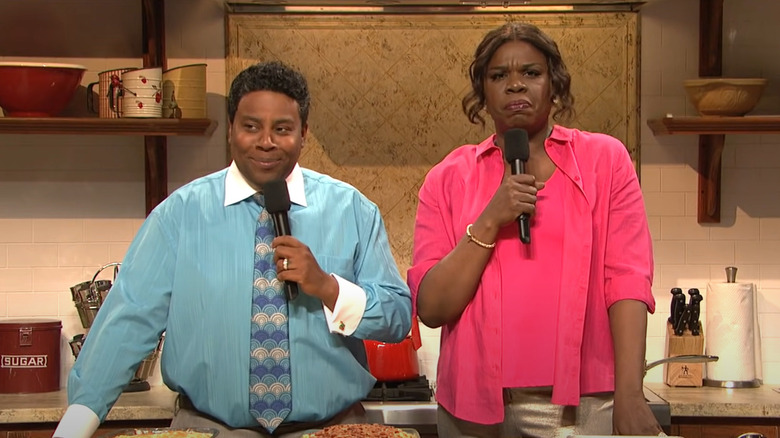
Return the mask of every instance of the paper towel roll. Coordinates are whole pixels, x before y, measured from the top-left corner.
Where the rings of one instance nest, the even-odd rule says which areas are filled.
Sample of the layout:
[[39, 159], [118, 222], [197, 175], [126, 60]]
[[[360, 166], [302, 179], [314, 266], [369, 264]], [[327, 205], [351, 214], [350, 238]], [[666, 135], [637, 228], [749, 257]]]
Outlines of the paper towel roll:
[[755, 311], [755, 286], [751, 283], [710, 283], [707, 288], [706, 305], [706, 354], [719, 356], [719, 361], [706, 364], [707, 380], [726, 382], [752, 382], [759, 378], [758, 373], [761, 358], [757, 358], [756, 345], [760, 345], [760, 338], [756, 332], [757, 322]]
[[756, 378], [759, 384], [763, 384], [763, 360], [761, 342], [762, 341], [759, 324], [758, 299], [758, 291], [754, 289], [754, 293], [753, 297], [754, 303], [753, 309], [754, 323], [754, 337], [755, 359]]

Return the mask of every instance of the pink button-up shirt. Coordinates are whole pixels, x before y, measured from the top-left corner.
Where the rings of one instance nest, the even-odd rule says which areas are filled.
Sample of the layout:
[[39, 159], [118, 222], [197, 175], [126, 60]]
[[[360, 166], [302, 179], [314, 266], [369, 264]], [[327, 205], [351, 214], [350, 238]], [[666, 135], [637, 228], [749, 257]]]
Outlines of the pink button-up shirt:
[[[653, 267], [652, 248], [642, 196], [635, 170], [624, 145], [614, 137], [556, 126], [545, 144], [546, 151], [558, 168], [573, 184], [565, 184], [560, 303], [558, 308], [559, 330], [555, 344], [554, 377], [552, 403], [577, 406], [581, 394], [614, 390], [614, 354], [607, 310], [617, 300], [632, 299], [643, 301], [652, 313], [655, 305], [651, 290]], [[522, 286], [522, 273], [500, 260], [494, 252], [486, 267], [475, 295], [458, 320], [442, 327], [436, 399], [447, 411], [464, 420], [485, 424], [502, 423], [504, 415], [502, 392], [501, 347], [501, 277], [512, 274]], [[501, 183], [504, 173], [503, 156], [490, 137], [478, 145], [466, 145], [456, 149], [430, 171], [420, 191], [415, 229], [413, 263], [407, 274], [415, 305], [419, 284], [427, 272], [453, 249], [464, 235], [467, 225], [477, 219]]]

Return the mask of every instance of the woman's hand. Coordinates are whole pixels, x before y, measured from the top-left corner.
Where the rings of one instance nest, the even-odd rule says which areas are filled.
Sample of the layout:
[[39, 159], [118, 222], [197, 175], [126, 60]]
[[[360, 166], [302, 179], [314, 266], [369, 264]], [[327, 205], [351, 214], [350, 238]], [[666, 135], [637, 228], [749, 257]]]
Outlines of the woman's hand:
[[615, 367], [615, 388], [613, 418], [613, 433], [617, 435], [658, 435], [662, 430], [645, 400], [643, 389], [644, 366], [647, 319], [647, 305], [641, 301], [630, 299], [616, 301], [609, 309], [610, 327], [614, 345]]
[[651, 435], [656, 436], [663, 431], [657, 421], [646, 401], [642, 392], [627, 394], [622, 394], [616, 391], [614, 400], [613, 419], [613, 435]]
[[517, 219], [520, 215], [525, 213], [530, 217], [534, 216], [538, 192], [546, 185], [542, 182], [537, 182], [532, 174], [519, 174], [513, 175], [507, 174], [496, 192], [477, 220], [477, 223], [496, 231], [505, 225]]

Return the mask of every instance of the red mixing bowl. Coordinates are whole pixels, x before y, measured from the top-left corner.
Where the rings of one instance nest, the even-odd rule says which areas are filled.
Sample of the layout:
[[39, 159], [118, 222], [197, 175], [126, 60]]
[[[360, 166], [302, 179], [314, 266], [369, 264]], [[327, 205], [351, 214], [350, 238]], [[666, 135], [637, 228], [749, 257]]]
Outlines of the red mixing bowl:
[[52, 117], [58, 115], [68, 104], [73, 97], [87, 68], [81, 65], [69, 64], [26, 62], [0, 62], [0, 106], [4, 111], [6, 117]]

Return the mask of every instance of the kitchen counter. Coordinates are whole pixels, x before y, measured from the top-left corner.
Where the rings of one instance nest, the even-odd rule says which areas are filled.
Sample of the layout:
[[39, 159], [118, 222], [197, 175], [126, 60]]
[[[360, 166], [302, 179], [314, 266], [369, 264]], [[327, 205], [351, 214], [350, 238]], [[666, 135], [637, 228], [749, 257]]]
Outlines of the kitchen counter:
[[[655, 395], [669, 403], [671, 417], [780, 417], [780, 392], [774, 391], [779, 385], [765, 385], [754, 389], [688, 388], [673, 388], [661, 383], [647, 383], [648, 395]], [[0, 423], [57, 423], [67, 407], [66, 389], [54, 392], [33, 394], [3, 394], [0, 398]], [[108, 415], [107, 421], [164, 420], [172, 418], [176, 394], [163, 386], [155, 386], [149, 391], [122, 394]], [[436, 402], [364, 402], [370, 421], [380, 423], [415, 426], [432, 425], [436, 423]]]
[[[0, 399], [0, 423], [37, 423], [58, 422], [67, 408], [67, 391], [63, 389], [55, 392], [28, 394], [1, 394]], [[148, 391], [129, 393], [123, 393], [108, 414], [106, 421], [123, 420], [163, 420], [172, 418], [176, 394], [163, 385], [153, 387]]]
[[645, 386], [669, 404], [671, 417], [709, 417], [780, 418], [780, 394], [777, 390], [780, 385], [765, 384], [758, 388], [744, 388], [734, 389], [707, 387], [670, 387], [662, 383], [646, 383]]
[[[3, 394], [0, 398], [0, 423], [57, 423], [67, 409], [67, 391], [63, 389], [55, 392], [27, 394]], [[154, 386], [148, 391], [129, 393], [123, 393], [108, 414], [106, 421], [163, 420], [170, 420], [173, 416], [176, 393], [163, 386]], [[432, 425], [436, 423], [436, 412], [437, 404], [433, 402], [363, 402], [370, 422], [405, 425]]]

